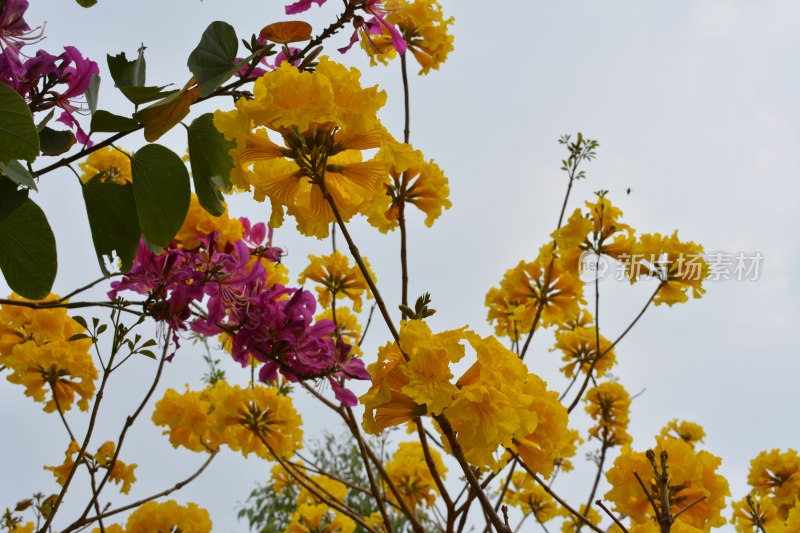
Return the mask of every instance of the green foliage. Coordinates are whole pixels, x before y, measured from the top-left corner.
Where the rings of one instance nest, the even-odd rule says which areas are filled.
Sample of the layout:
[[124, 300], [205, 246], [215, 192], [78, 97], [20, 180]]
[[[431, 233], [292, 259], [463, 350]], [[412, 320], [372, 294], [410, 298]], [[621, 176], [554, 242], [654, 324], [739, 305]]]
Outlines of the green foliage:
[[104, 110], [98, 110], [92, 115], [91, 126], [92, 132], [125, 132], [134, 130], [139, 127], [139, 123], [135, 119], [114, 114]]
[[0, 82], [0, 162], [8, 162], [12, 160], [22, 159], [31, 162], [39, 155], [39, 136], [30, 110], [22, 97], [8, 85]]
[[70, 149], [76, 142], [75, 136], [71, 131], [61, 130], [57, 130], [47, 127], [42, 127], [39, 132], [40, 147], [42, 155], [55, 156], [64, 153]]
[[138, 57], [134, 60], [128, 60], [124, 51], [115, 56], [107, 55], [108, 67], [115, 84], [125, 97], [137, 106], [146, 103], [162, 99], [176, 92], [175, 90], [163, 91], [168, 86], [146, 86], [146, 62], [144, 56], [145, 47], [141, 46], [138, 51]]
[[16, 183], [4, 177], [0, 176], [0, 223], [9, 215], [23, 204], [28, 197], [29, 189], [19, 189]]
[[158, 144], [149, 144], [137, 151], [131, 159], [133, 189], [140, 227], [145, 237], [151, 244], [162, 247], [170, 243], [181, 227], [188, 211], [190, 200], [190, 179], [187, 169], [179, 156], [170, 150]]
[[46, 296], [51, 290], [57, 270], [57, 256], [54, 236], [44, 213], [33, 200], [27, 199], [0, 223], [0, 269], [12, 290], [29, 299], [40, 299]]
[[188, 146], [195, 191], [201, 206], [210, 213], [216, 216], [221, 215], [225, 210], [222, 193], [231, 191], [230, 172], [234, 165], [228, 151], [236, 146], [233, 141], [226, 141], [224, 137], [213, 125], [213, 113], [207, 113], [195, 119], [187, 129], [188, 139]]
[[235, 63], [236, 56], [238, 49], [238, 40], [234, 29], [230, 24], [220, 21], [215, 21], [210, 24], [204, 32], [198, 45], [189, 56], [187, 65], [194, 76], [201, 90], [201, 97], [208, 96], [237, 71], [239, 67]]
[[38, 190], [36, 183], [28, 170], [21, 164], [17, 161], [11, 161], [5, 163], [0, 161], [0, 174], [6, 177], [16, 184], [21, 185], [29, 189]]
[[105, 257], [111, 262], [115, 254], [120, 259], [122, 271], [128, 271], [136, 254], [141, 232], [139, 225], [133, 187], [129, 182], [122, 185], [102, 181], [103, 175], [99, 174], [85, 184], [82, 189], [94, 245], [100, 267], [105, 275], [109, 274], [105, 264]]

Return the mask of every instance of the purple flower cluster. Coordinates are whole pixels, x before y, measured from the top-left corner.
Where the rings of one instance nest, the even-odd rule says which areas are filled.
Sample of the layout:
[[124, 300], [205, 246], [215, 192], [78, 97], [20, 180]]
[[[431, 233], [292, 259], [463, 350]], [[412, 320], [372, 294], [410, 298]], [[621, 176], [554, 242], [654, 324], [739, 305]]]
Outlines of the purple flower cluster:
[[99, 69], [96, 63], [86, 58], [73, 46], [64, 47], [64, 52], [59, 55], [54, 55], [42, 50], [29, 57], [22, 52], [23, 46], [41, 39], [41, 31], [36, 35], [24, 19], [24, 14], [28, 7], [28, 0], [5, 0], [0, 15], [0, 82], [5, 83], [25, 98], [32, 112], [44, 111], [58, 107], [63, 111], [57, 120], [75, 130], [78, 141], [86, 145], [89, 139], [74, 117], [79, 110], [76, 100], [87, 92], [92, 76], [99, 75]]
[[[115, 299], [120, 291], [128, 290], [147, 295], [145, 311], [157, 320], [165, 322], [173, 328], [175, 342], [178, 330], [190, 329], [206, 336], [222, 335], [234, 359], [246, 367], [254, 360], [263, 363], [259, 371], [259, 379], [266, 382], [275, 381], [279, 372], [291, 381], [327, 378], [338, 400], [349, 406], [357, 404], [356, 396], [341, 384], [346, 379], [370, 379], [362, 360], [350, 356], [351, 347], [335, 337], [335, 324], [328, 320], [313, 321], [317, 301], [310, 292], [277, 284], [269, 284], [264, 263], [280, 259], [280, 250], [262, 243], [266, 232], [263, 224], [250, 225], [246, 219], [242, 219], [245, 230], [244, 238], [220, 251], [216, 231], [203, 239], [200, 247], [192, 250], [182, 249], [174, 244], [159, 254], [153, 253], [142, 240], [132, 267], [123, 279], [113, 282], [109, 297]], [[197, 312], [200, 303], [205, 303], [206, 313]]]

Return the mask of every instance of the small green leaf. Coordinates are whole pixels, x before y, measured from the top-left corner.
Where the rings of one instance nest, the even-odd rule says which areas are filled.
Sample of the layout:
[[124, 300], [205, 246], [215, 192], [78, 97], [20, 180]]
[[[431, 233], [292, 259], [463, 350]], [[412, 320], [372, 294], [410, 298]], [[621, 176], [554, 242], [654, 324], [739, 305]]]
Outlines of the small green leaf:
[[107, 55], [107, 61], [110, 73], [117, 87], [121, 89], [127, 87], [141, 87], [145, 85], [146, 73], [146, 64], [144, 56], [145, 47], [142, 45], [138, 50], [138, 55], [136, 59], [131, 61], [127, 59], [125, 51], [115, 56]]
[[13, 160], [21, 159], [31, 162], [39, 155], [39, 137], [30, 110], [22, 97], [8, 85], [0, 82], [0, 162], [7, 162]]
[[137, 352], [142, 355], [143, 355], [152, 359], [156, 359], [157, 358], [155, 354], [152, 351], [148, 350], [141, 350]]
[[51, 289], [57, 272], [57, 259], [55, 239], [44, 212], [32, 200], [27, 199], [23, 204], [0, 223], [0, 269], [12, 290], [24, 297], [31, 299], [40, 299], [48, 295]]
[[[205, 210], [215, 216], [221, 215], [225, 210], [222, 193], [231, 191], [230, 174], [233, 164], [229, 151], [236, 146], [233, 141], [227, 141], [221, 133], [213, 126], [213, 113], [207, 113], [195, 119], [187, 129], [188, 137], [188, 146], [194, 186], [199, 202]], [[225, 184], [221, 191], [220, 184]]]
[[146, 103], [158, 100], [174, 94], [177, 90], [162, 91], [168, 86], [124, 86], [119, 88], [125, 97], [130, 101], [136, 105], [140, 105]]
[[120, 259], [122, 272], [128, 271], [136, 254], [141, 233], [138, 220], [133, 190], [133, 186], [129, 182], [122, 185], [102, 181], [102, 175], [98, 174], [83, 186], [83, 194], [95, 249], [100, 267], [104, 274], [108, 276], [105, 259], [112, 263], [115, 254]]
[[98, 328], [96, 330], [96, 335], [100, 335], [107, 330], [107, 324], [100, 324]]
[[170, 243], [184, 222], [190, 204], [190, 178], [185, 165], [177, 154], [158, 144], [149, 144], [137, 151], [132, 158], [131, 165], [133, 176], [133, 188], [140, 227], [148, 242], [158, 246], [164, 247]]
[[17, 184], [11, 180], [4, 177], [0, 177], [0, 223], [14, 211], [22, 205], [28, 197], [29, 193], [29, 189], [19, 189]]
[[84, 333], [77, 333], [68, 338], [68, 342], [71, 342], [90, 338], [92, 337]]
[[86, 321], [82, 316], [78, 315], [72, 317], [74, 321], [75, 321], [81, 325], [85, 330], [88, 330], [88, 325]]
[[19, 185], [22, 185], [30, 189], [38, 190], [36, 183], [33, 178], [33, 177], [23, 165], [17, 161], [11, 161], [7, 163], [0, 162], [0, 174], [8, 178]]
[[94, 114], [97, 109], [98, 98], [101, 79], [99, 75], [94, 74], [91, 78], [87, 89], [85, 94], [88, 106], [91, 114]]
[[104, 110], [98, 110], [92, 115], [91, 126], [91, 131], [96, 132], [125, 132], [134, 130], [139, 127], [139, 123], [135, 119], [114, 114]]
[[220, 21], [215, 21], [210, 24], [204, 32], [198, 45], [190, 55], [187, 64], [195, 78], [201, 90], [201, 97], [207, 96], [237, 71], [238, 67], [234, 64], [238, 48], [238, 40], [234, 29], [230, 24]]
[[41, 132], [53, 117], [56, 110], [52, 109], [51, 109], [49, 113], [46, 115], [44, 119], [42, 119], [36, 127], [38, 132], [42, 133]]
[[74, 135], [71, 131], [59, 130], [55, 130], [48, 127], [43, 127], [39, 134], [42, 155], [55, 156], [67, 152], [77, 141]]

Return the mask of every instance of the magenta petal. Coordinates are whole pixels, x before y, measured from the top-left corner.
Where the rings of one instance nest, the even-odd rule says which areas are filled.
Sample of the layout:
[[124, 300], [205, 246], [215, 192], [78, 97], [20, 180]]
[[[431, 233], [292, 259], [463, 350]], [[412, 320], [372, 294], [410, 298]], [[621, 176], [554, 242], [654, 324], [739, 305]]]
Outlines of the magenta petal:
[[285, 7], [285, 13], [288, 15], [292, 15], [301, 13], [306, 11], [311, 8], [312, 3], [316, 3], [318, 6], [322, 6], [326, 0], [300, 0], [296, 2]]
[[358, 30], [354, 31], [349, 42], [349, 44], [343, 47], [338, 49], [339, 52], [343, 54], [350, 50], [355, 43], [359, 40]]
[[406, 52], [407, 44], [399, 30], [393, 25], [388, 23], [383, 17], [376, 13], [373, 13], [378, 20], [390, 33], [393, 46], [398, 53], [402, 55]]
[[357, 398], [353, 392], [341, 386], [336, 379], [328, 376], [328, 379], [336, 398], [344, 405], [352, 408], [358, 404]]

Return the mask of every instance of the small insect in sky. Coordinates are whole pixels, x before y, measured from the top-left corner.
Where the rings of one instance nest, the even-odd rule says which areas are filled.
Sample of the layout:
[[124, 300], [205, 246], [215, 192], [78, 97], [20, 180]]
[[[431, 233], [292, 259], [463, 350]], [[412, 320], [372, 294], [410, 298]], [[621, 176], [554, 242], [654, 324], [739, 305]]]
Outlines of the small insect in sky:
[[629, 195], [630, 195], [633, 190], [632, 188], [628, 187], [626, 190], [626, 194]]

